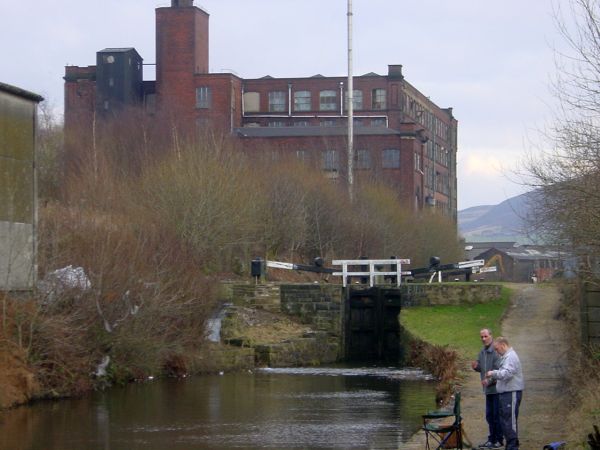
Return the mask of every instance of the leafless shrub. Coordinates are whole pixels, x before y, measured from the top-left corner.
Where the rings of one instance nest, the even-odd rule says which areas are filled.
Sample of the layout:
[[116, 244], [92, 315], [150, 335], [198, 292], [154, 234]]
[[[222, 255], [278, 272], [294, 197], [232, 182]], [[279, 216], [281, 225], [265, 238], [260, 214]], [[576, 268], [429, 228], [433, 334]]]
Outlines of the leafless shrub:
[[433, 345], [417, 339], [409, 335], [409, 340], [408, 345], [409, 351], [406, 362], [411, 365], [425, 369], [433, 375], [438, 381], [436, 388], [436, 403], [442, 403], [449, 398], [453, 391], [458, 378], [458, 367], [459, 359], [456, 351], [446, 346]]
[[395, 255], [412, 258], [415, 263], [426, 260], [433, 254], [451, 259], [459, 246], [455, 230], [436, 215], [415, 216], [414, 210], [402, 206], [392, 190], [365, 181], [357, 191], [355, 202], [350, 202], [344, 185], [332, 183], [317, 170], [292, 161], [248, 161], [227, 136], [206, 130], [202, 136], [183, 137], [174, 129], [153, 127], [147, 118], [132, 112], [101, 123], [76, 160], [65, 162], [69, 170], [61, 185], [59, 201], [48, 201], [40, 211], [40, 276], [70, 265], [83, 268], [91, 288], [66, 290], [51, 298], [40, 298], [26, 322], [29, 330], [28, 346], [30, 361], [38, 368], [48, 390], [58, 394], [86, 389], [101, 360], [110, 355], [109, 376], [123, 380], [154, 374], [167, 367], [173, 373], [181, 373], [192, 354], [202, 346], [206, 320], [214, 310], [214, 285], [221, 272], [230, 276], [239, 260], [246, 264], [255, 255], [294, 260], [312, 260], [315, 256], [352, 258], [364, 255], [373, 257]]

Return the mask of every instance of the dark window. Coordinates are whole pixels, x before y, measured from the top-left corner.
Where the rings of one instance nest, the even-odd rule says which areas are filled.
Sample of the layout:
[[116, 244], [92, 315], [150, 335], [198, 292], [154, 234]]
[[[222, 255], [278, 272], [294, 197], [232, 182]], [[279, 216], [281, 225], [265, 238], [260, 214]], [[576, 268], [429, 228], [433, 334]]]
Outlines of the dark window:
[[269, 107], [269, 112], [282, 112], [286, 111], [286, 93], [283, 91], [273, 91], [268, 93]]
[[322, 155], [323, 156], [322, 165], [322, 169], [328, 171], [339, 171], [339, 159], [337, 150], [325, 150]]
[[[353, 90], [353, 109], [356, 110], [362, 110], [363, 108], [363, 94], [362, 90]], [[345, 108], [346, 110], [348, 107], [348, 94], [346, 91]]]
[[372, 109], [378, 110], [382, 110], [386, 109], [386, 89], [373, 89], [372, 94]]
[[383, 151], [382, 168], [400, 168], [400, 150], [396, 149], [384, 149]]
[[337, 105], [336, 102], [336, 90], [324, 90], [320, 92], [320, 110], [327, 111], [336, 110]]
[[301, 163], [305, 163], [307, 160], [306, 150], [297, 150], [296, 152], [296, 156], [297, 160], [301, 162]]
[[310, 91], [298, 91], [294, 93], [294, 111], [311, 111], [311, 95]]
[[211, 92], [210, 87], [206, 86], [196, 87], [196, 108], [203, 109], [207, 109], [211, 107]]
[[369, 150], [359, 149], [361, 150], [357, 150], [356, 155], [356, 166], [355, 164], [356, 169], [370, 169], [371, 167], [371, 156]]

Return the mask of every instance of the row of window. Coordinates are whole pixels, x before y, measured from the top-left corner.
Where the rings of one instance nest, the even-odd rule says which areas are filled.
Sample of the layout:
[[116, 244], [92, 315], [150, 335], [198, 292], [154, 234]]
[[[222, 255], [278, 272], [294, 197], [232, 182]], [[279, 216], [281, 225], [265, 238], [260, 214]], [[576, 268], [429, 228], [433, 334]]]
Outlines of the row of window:
[[[324, 150], [321, 155], [321, 169], [327, 171], [340, 171], [340, 152], [337, 150]], [[382, 152], [381, 167], [385, 169], [396, 169], [400, 168], [400, 149], [384, 149]], [[354, 167], [357, 169], [369, 169], [373, 168], [372, 152], [368, 150], [360, 149], [355, 152], [355, 163]], [[296, 150], [296, 158], [305, 163], [308, 159], [308, 152], [305, 150]]]
[[[301, 112], [312, 111], [316, 109], [320, 111], [335, 111], [340, 108], [339, 97], [339, 92], [335, 90], [321, 90], [318, 94], [318, 108], [313, 107], [313, 92], [306, 90], [293, 91], [293, 103], [292, 107], [294, 112]], [[287, 91], [272, 91], [267, 93], [268, 99], [268, 112], [288, 112], [288, 95]], [[380, 88], [371, 90], [371, 98], [370, 109], [375, 110], [385, 110], [387, 107], [387, 93], [386, 89]], [[260, 112], [260, 92], [244, 92], [244, 107], [246, 112]], [[361, 110], [365, 109], [363, 90], [353, 90], [353, 110]], [[348, 99], [347, 91], [344, 101], [344, 108], [347, 109]]]
[[425, 179], [424, 183], [426, 187], [449, 196], [450, 190], [450, 178], [449, 174], [440, 172], [435, 170], [433, 166], [425, 166], [424, 175], [425, 173]]
[[447, 141], [449, 137], [449, 129], [448, 125], [438, 118], [428, 109], [420, 103], [420, 102], [409, 95], [403, 95], [402, 108], [405, 113], [430, 130], [438, 137]]
[[[318, 122], [318, 124], [312, 123], [306, 120], [295, 120], [291, 121], [281, 120], [272, 120], [267, 123], [267, 126], [272, 127], [284, 127], [288, 126], [305, 127], [312, 125], [316, 125], [328, 127], [335, 126], [344, 126], [347, 124], [342, 121], [330, 119], [323, 119]], [[387, 127], [387, 120], [383, 116], [370, 119], [354, 119], [354, 126], [377, 127]], [[259, 124], [255, 125], [259, 127]]]
[[[406, 113], [431, 130], [437, 136], [447, 141], [449, 129], [447, 124], [442, 121], [417, 101], [408, 95], [404, 95], [403, 109]], [[339, 108], [338, 91], [334, 90], [320, 90], [318, 96], [318, 111], [335, 111]], [[307, 90], [293, 91], [293, 112], [305, 112], [314, 110], [312, 100], [312, 92]], [[288, 112], [287, 91], [270, 91], [268, 95], [268, 112]], [[210, 109], [212, 102], [212, 95], [210, 86], [196, 87], [196, 109]], [[371, 102], [370, 106], [372, 110], [387, 110], [387, 90], [382, 88], [376, 88], [371, 91]], [[245, 112], [260, 112], [260, 92], [245, 92], [244, 97]], [[365, 110], [363, 90], [353, 90], [353, 110]], [[347, 110], [348, 97], [346, 92], [344, 106]]]
[[446, 167], [450, 166], [449, 165], [450, 159], [450, 154], [448, 150], [443, 146], [437, 143], [434, 143], [431, 139], [427, 143], [427, 155], [429, 159], [438, 163]]
[[[287, 91], [272, 91], [268, 93], [268, 112], [287, 112]], [[338, 92], [335, 90], [323, 90], [319, 92], [319, 111], [334, 111], [338, 109]], [[293, 110], [299, 112], [313, 110], [312, 103], [312, 92], [306, 91], [296, 91], [293, 95]], [[200, 109], [207, 109], [211, 107], [211, 90], [209, 86], [196, 87], [196, 107]], [[247, 92], [244, 94], [245, 108], [246, 112], [256, 112], [260, 111], [260, 93], [256, 92]], [[375, 110], [386, 110], [386, 89], [372, 89], [372, 97], [371, 108]], [[364, 109], [363, 96], [363, 90], [353, 90], [353, 109], [360, 110]], [[346, 110], [348, 99], [346, 95], [345, 104]]]
[[[286, 112], [288, 108], [287, 103], [287, 91], [272, 91], [268, 93], [268, 112]], [[335, 90], [321, 90], [319, 93], [319, 105], [318, 110], [323, 111], [334, 111], [338, 109], [338, 92]], [[295, 91], [293, 94], [293, 110], [297, 112], [310, 111], [314, 109], [312, 105], [312, 95], [311, 91]], [[211, 106], [211, 88], [207, 86], [196, 87], [196, 107], [200, 109], [209, 109]], [[386, 89], [377, 88], [372, 90], [371, 105], [371, 109], [376, 110], [385, 110], [387, 106], [386, 100], [387, 96]], [[245, 112], [260, 112], [260, 93], [256, 92], [244, 92]], [[353, 109], [360, 110], [364, 109], [363, 96], [363, 90], [353, 90]], [[345, 103], [345, 108], [347, 109], [348, 99], [346, 94]]]

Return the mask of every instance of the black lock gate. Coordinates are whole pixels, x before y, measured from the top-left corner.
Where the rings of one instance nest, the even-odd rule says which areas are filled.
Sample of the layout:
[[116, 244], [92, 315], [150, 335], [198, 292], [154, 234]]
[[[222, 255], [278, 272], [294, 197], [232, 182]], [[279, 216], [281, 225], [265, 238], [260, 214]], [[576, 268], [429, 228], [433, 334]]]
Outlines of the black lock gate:
[[399, 362], [401, 355], [401, 346], [399, 316], [401, 308], [401, 296], [400, 289], [376, 287], [364, 289], [349, 286], [346, 290], [345, 327], [345, 348], [346, 360], [355, 361], [364, 361], [383, 360], [391, 362]]

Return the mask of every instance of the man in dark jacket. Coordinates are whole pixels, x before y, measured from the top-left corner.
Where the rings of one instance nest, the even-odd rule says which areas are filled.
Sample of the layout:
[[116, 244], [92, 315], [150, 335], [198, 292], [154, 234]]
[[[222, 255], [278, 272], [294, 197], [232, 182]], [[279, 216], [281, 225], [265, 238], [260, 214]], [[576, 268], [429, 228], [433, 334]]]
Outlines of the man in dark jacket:
[[500, 366], [500, 356], [494, 349], [492, 331], [486, 328], [480, 331], [480, 336], [483, 346], [476, 361], [472, 361], [472, 367], [475, 371], [480, 372], [481, 381], [486, 399], [486, 418], [489, 428], [488, 441], [481, 445], [480, 448], [502, 448], [503, 435], [501, 426], [499, 396], [496, 389], [496, 383], [488, 378], [486, 378], [486, 372], [493, 370], [497, 370]]

